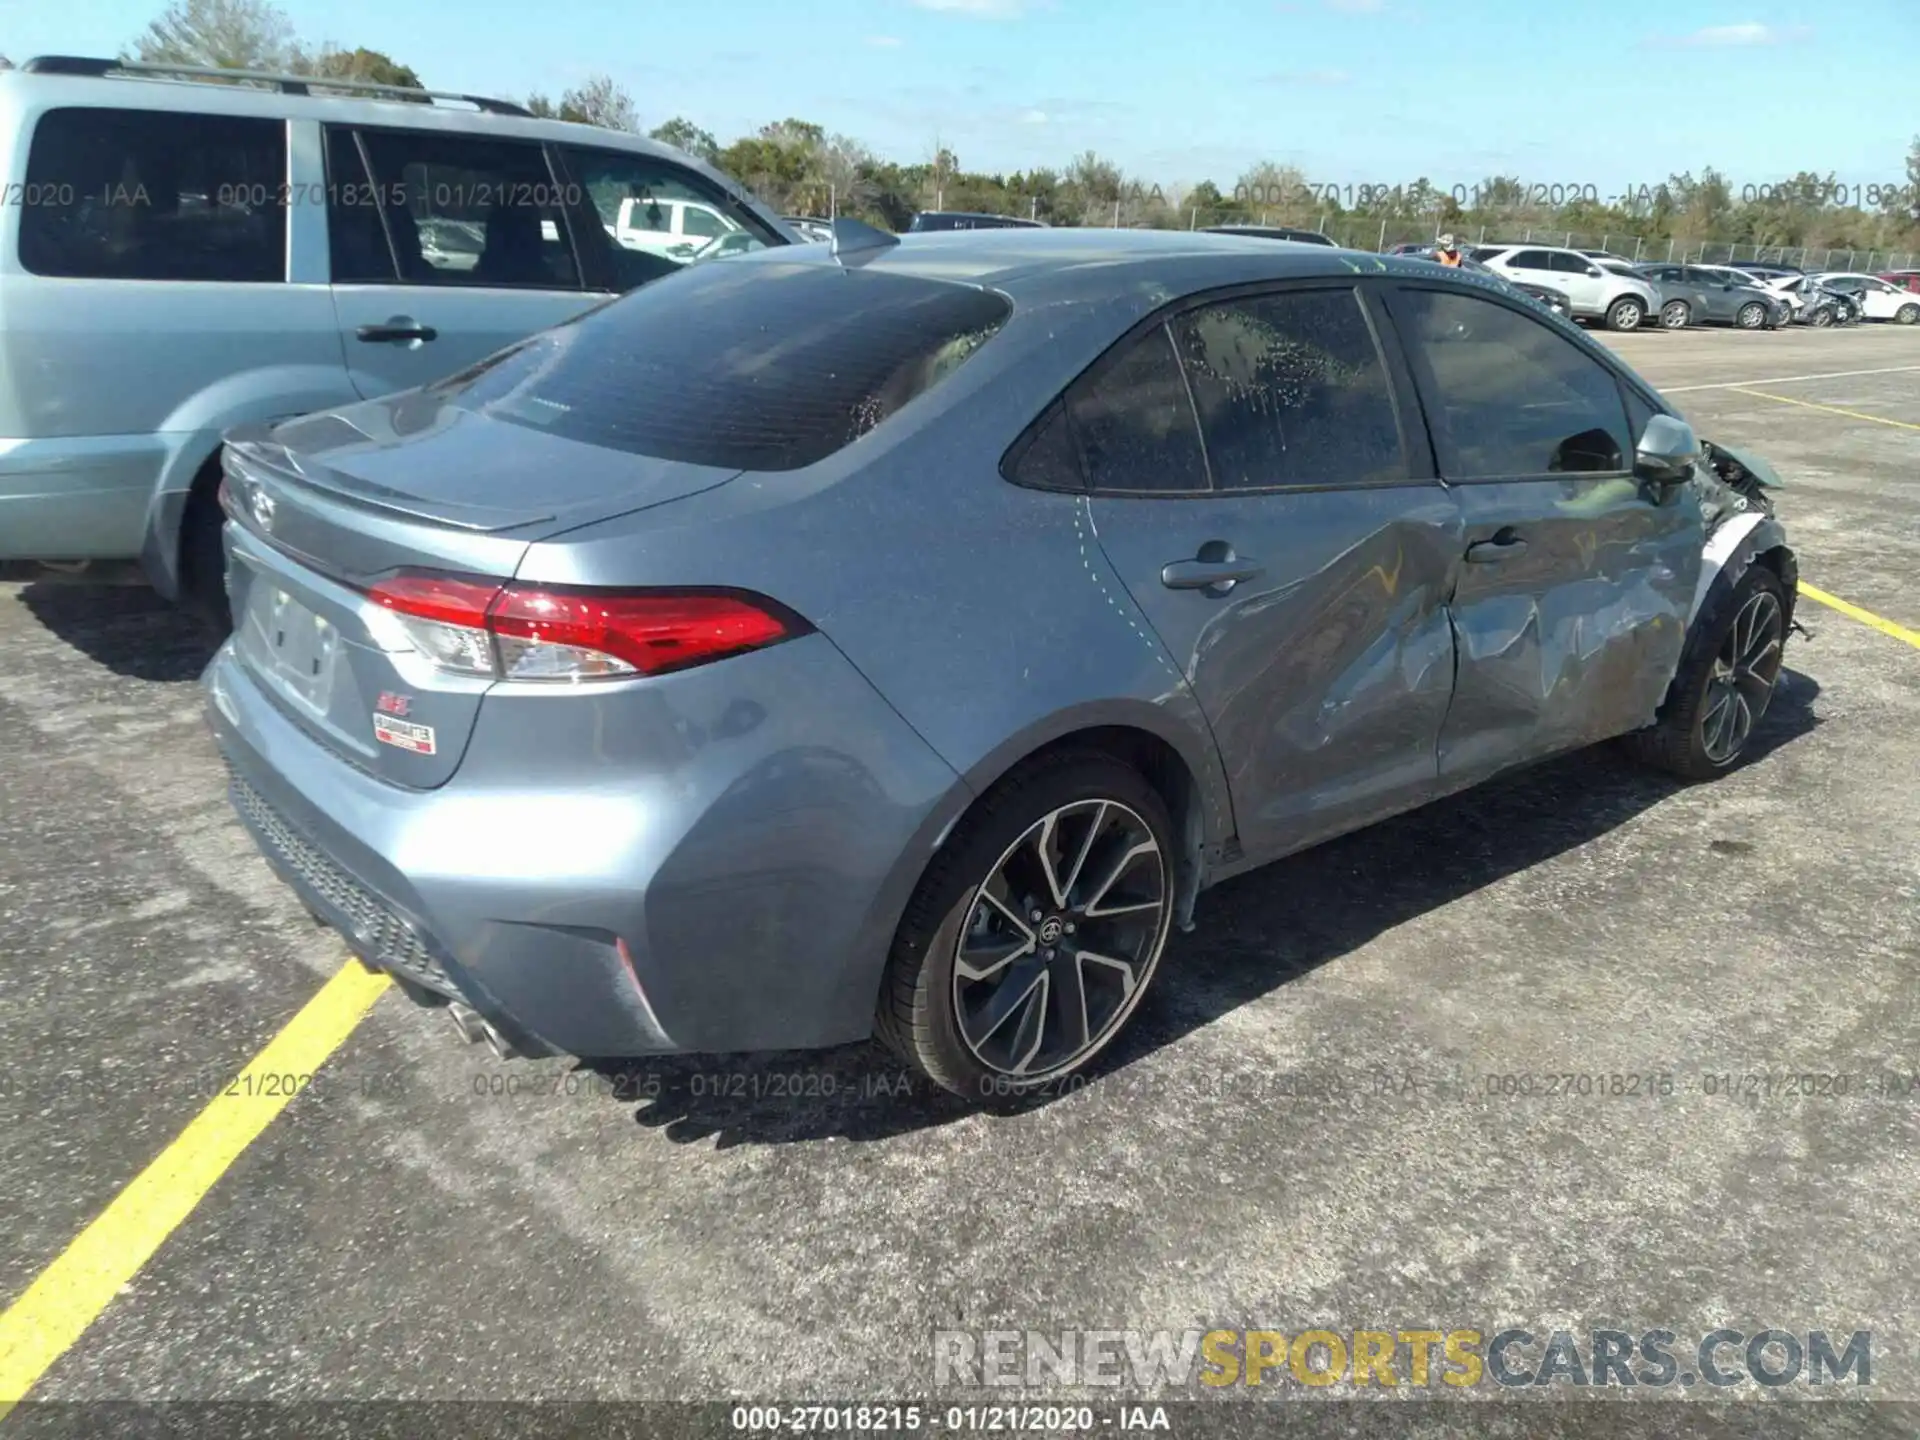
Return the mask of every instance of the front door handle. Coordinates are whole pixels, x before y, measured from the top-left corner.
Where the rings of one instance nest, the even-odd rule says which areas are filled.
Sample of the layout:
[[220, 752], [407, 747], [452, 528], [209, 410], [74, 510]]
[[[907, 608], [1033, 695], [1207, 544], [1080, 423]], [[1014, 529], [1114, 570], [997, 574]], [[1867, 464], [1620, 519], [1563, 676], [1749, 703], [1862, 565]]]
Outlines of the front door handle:
[[1510, 528], [1500, 530], [1493, 538], [1471, 544], [1466, 551], [1466, 560], [1471, 563], [1492, 563], [1516, 558], [1527, 551], [1527, 543]]
[[1166, 588], [1196, 590], [1215, 598], [1226, 596], [1238, 583], [1258, 577], [1264, 571], [1259, 562], [1237, 555], [1231, 545], [1223, 541], [1210, 541], [1203, 544], [1195, 558], [1166, 563], [1161, 569], [1161, 579]]
[[395, 316], [381, 324], [365, 324], [358, 327], [356, 334], [359, 341], [371, 343], [412, 342], [429, 342], [437, 339], [437, 329], [421, 324], [407, 316]]

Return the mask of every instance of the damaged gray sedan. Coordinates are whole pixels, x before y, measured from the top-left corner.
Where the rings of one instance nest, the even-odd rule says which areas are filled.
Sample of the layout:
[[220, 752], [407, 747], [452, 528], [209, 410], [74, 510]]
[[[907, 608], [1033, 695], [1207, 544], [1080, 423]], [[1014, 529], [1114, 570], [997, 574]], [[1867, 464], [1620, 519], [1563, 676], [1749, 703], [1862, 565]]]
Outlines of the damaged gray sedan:
[[690, 268], [430, 387], [233, 436], [223, 500], [236, 630], [205, 678], [238, 809], [277, 870], [362, 957], [505, 1052], [617, 1056], [829, 1046], [877, 1033], [936, 1083], [975, 1098], [1029, 1091], [1081, 1069], [1123, 1032], [1211, 884], [1530, 762], [1622, 736], [1644, 758], [1692, 780], [1736, 766], [1770, 704], [1793, 616], [1797, 568], [1767, 499], [1765, 464], [1695, 435], [1619, 357], [1500, 285], [1423, 263], [1214, 235], [1041, 229], [888, 238], [843, 220], [831, 242]]

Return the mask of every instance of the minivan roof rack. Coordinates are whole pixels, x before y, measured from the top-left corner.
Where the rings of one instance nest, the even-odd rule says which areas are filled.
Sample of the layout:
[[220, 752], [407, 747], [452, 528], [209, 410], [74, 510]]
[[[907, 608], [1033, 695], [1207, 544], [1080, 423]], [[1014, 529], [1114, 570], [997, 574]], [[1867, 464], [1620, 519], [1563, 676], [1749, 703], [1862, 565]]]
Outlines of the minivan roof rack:
[[103, 78], [115, 75], [254, 81], [274, 85], [282, 94], [310, 96], [314, 88], [324, 91], [349, 91], [378, 97], [414, 100], [457, 100], [471, 105], [482, 112], [532, 118], [532, 111], [512, 102], [462, 93], [429, 90], [378, 83], [349, 77], [284, 74], [253, 70], [127, 61], [113, 58], [50, 55], [31, 58], [18, 67], [22, 72]]

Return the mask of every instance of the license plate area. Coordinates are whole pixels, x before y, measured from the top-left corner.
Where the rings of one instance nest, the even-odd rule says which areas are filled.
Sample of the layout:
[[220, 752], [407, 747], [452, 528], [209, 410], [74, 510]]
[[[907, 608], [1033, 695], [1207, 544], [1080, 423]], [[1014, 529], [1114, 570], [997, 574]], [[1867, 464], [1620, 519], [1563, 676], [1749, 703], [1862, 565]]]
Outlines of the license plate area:
[[340, 631], [329, 620], [262, 575], [251, 586], [247, 624], [252, 648], [259, 669], [285, 694], [318, 717], [328, 714], [342, 642]]

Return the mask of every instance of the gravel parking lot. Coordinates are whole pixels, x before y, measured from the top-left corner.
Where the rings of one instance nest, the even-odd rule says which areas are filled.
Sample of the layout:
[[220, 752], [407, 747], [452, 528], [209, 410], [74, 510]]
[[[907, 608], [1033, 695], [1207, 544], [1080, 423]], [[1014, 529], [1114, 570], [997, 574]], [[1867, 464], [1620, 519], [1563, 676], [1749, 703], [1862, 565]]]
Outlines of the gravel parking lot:
[[[1809, 599], [1758, 757], [1718, 785], [1682, 790], [1605, 752], [1577, 754], [1210, 891], [1135, 1025], [1087, 1087], [1015, 1115], [972, 1113], [916, 1088], [877, 1049], [662, 1064], [620, 1082], [558, 1062], [500, 1062], [394, 992], [384, 996], [304, 1093], [216, 1180], [147, 1266], [39, 1381], [36, 1400], [191, 1399], [882, 1397], [932, 1393], [934, 1329], [1457, 1328], [1871, 1331], [1877, 1398], [1920, 1399], [1912, 1284], [1920, 1184], [1920, 647]], [[35, 582], [0, 591], [0, 1304], [11, 1304], [342, 964], [342, 949], [270, 875], [230, 812], [194, 680], [208, 653], [192, 631], [139, 588]], [[1920, 329], [1651, 333], [1607, 338], [1709, 433], [1767, 454], [1790, 482], [1782, 509], [1808, 585], [1911, 630], [1920, 618]]]

